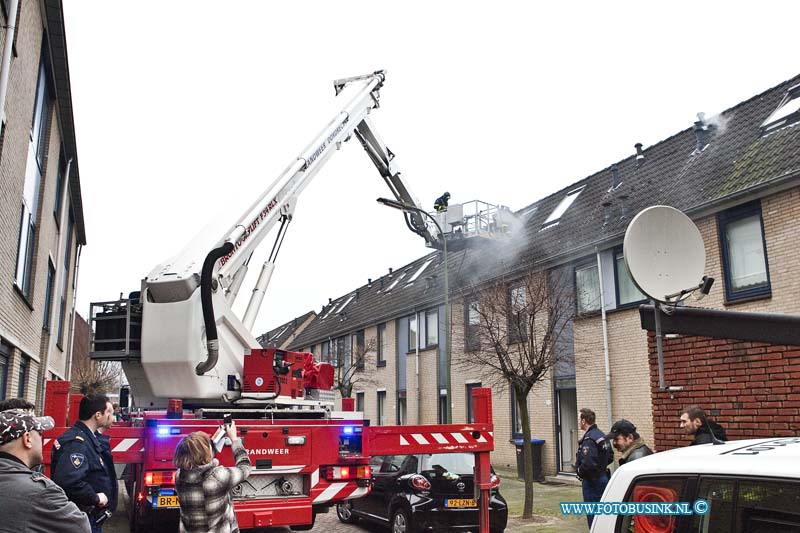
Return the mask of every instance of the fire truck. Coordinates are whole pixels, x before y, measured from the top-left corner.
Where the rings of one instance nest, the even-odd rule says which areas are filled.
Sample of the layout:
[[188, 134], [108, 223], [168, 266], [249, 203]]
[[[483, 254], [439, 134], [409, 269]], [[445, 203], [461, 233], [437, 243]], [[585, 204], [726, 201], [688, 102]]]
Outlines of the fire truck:
[[[459, 218], [444, 224], [430, 223], [400, 173], [393, 154], [380, 138], [369, 115], [377, 108], [386, 72], [381, 71], [333, 82], [340, 111], [285, 170], [221, 236], [202, 232], [175, 256], [157, 265], [128, 298], [91, 304], [92, 359], [119, 361], [130, 385], [135, 405], [129, 420], [109, 429], [115, 463], [126, 465], [125, 483], [130, 499], [129, 512], [132, 531], [149, 531], [159, 526], [176, 527], [179, 505], [172, 460], [177, 441], [194, 430], [214, 434], [228, 416], [235, 420], [254, 467], [251, 476], [232, 491], [237, 521], [243, 530], [274, 526], [303, 530], [313, 527], [315, 516], [338, 503], [367, 494], [372, 483], [368, 456], [397, 453], [476, 452], [476, 491], [490, 490], [488, 452], [492, 450], [491, 398], [487, 388], [474, 398], [475, 423], [432, 426], [371, 427], [346, 398], [340, 411], [334, 409], [332, 365], [313, 361], [312, 354], [262, 348], [251, 332], [299, 196], [328, 159], [352, 137], [358, 139], [403, 210], [407, 226], [433, 248], [463, 245], [473, 237], [499, 238], [507, 233], [509, 209], [484, 203], [478, 213], [463, 216], [463, 209], [451, 209]], [[65, 381], [48, 384], [46, 410], [60, 425], [46, 435], [44, 458], [49, 459], [52, 440], [76, 420], [78, 395], [71, 395]], [[232, 310], [257, 245], [274, 229], [278, 228], [269, 258], [263, 263], [242, 319]], [[234, 464], [230, 448], [223, 446], [217, 457], [222, 464]]]

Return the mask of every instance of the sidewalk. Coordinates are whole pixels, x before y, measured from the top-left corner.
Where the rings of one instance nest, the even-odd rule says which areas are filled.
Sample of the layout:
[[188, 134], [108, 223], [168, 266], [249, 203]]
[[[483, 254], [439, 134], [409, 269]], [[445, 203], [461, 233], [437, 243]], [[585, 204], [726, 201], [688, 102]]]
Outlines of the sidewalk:
[[557, 483], [542, 483], [534, 482], [533, 486], [534, 496], [534, 518], [529, 521], [523, 521], [521, 517], [524, 501], [524, 482], [517, 480], [516, 472], [495, 468], [496, 472], [501, 478], [500, 492], [509, 504], [509, 518], [507, 532], [524, 532], [528, 531], [547, 532], [586, 533], [588, 529], [585, 516], [562, 516], [560, 509], [559, 502], [570, 501], [582, 501], [581, 487]]

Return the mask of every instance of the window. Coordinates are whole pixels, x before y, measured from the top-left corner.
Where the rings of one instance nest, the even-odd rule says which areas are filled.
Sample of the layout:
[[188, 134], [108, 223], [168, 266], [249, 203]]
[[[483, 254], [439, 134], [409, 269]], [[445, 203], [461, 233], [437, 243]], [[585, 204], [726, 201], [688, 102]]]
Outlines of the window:
[[522, 426], [522, 420], [518, 412], [518, 407], [516, 397], [516, 391], [512, 385], [509, 385], [510, 395], [511, 424], [512, 428], [512, 438], [522, 438], [523, 429]]
[[[688, 502], [687, 478], [663, 478], [643, 477], [634, 481], [623, 501], [630, 502]], [[635, 531], [650, 531], [677, 532], [690, 530], [691, 515], [685, 516], [674, 516], [642, 515], [634, 516], [628, 515], [618, 518], [616, 531], [625, 532], [634, 530], [633, 521], [635, 520]], [[691, 502], [688, 507], [691, 511]], [[719, 531], [709, 529], [708, 531]]]
[[48, 274], [44, 306], [43, 323], [43, 330], [50, 331], [50, 326], [52, 310], [52, 303], [55, 279], [55, 268], [50, 260], [48, 260]]
[[415, 351], [417, 347], [417, 317], [415, 313], [408, 318], [408, 352]]
[[769, 296], [771, 292], [761, 214], [761, 207], [757, 201], [724, 212], [719, 215], [719, 226], [724, 268], [726, 301], [732, 301], [747, 298]]
[[23, 355], [20, 359], [19, 371], [18, 376], [18, 392], [17, 396], [20, 398], [25, 398], [26, 386], [28, 375], [29, 362], [29, 358]]
[[351, 336], [351, 351], [354, 362], [357, 369], [363, 369], [365, 361], [365, 353], [364, 330], [360, 330]]
[[761, 127], [765, 133], [773, 131], [781, 127], [791, 124], [800, 120], [800, 84], [789, 89], [789, 90], [782, 100], [778, 107], [761, 125]]
[[771, 533], [781, 531], [800, 531], [800, 517], [797, 512], [800, 501], [800, 483], [787, 481], [742, 480], [739, 483], [735, 515], [732, 523], [737, 524], [737, 533]]
[[480, 349], [480, 338], [479, 331], [480, 325], [479, 302], [477, 298], [466, 299], [465, 306], [465, 351], [475, 351]]
[[709, 512], [703, 515], [695, 515], [693, 525], [693, 531], [721, 531], [728, 532], [732, 531], [735, 488], [735, 480], [729, 479], [702, 479], [699, 486], [697, 498], [705, 499], [709, 506]]
[[356, 402], [355, 411], [363, 413], [364, 411], [365, 405], [364, 407], [365, 393], [363, 392], [357, 392], [356, 395]]
[[406, 391], [399, 391], [397, 396], [397, 421], [398, 425], [407, 425], [407, 408]]
[[385, 421], [385, 409], [386, 391], [377, 391], [377, 425], [380, 426], [384, 425]]
[[466, 397], [465, 402], [467, 407], [466, 412], [467, 423], [474, 423], [474, 417], [472, 401], [472, 393], [473, 389], [480, 388], [482, 383], [478, 382], [476, 383], [470, 383], [466, 385]]
[[419, 268], [412, 276], [408, 281], [408, 282], [407, 286], [411, 285], [431, 263], [433, 260], [433, 258], [430, 258], [419, 267]]
[[600, 310], [600, 289], [598, 272], [596, 264], [590, 264], [576, 268], [575, 273], [577, 312], [583, 314]]
[[429, 310], [425, 313], [426, 325], [425, 329], [426, 347], [431, 347], [438, 344], [438, 312], [437, 308], [432, 310]]
[[384, 292], [387, 293], [391, 292], [392, 289], [404, 278], [406, 273], [404, 272], [400, 274], [399, 274], [395, 280], [393, 282]]
[[527, 339], [528, 319], [527, 304], [528, 306], [526, 287], [523, 285], [511, 287], [508, 292], [508, 344], [525, 341]]
[[622, 251], [618, 251], [615, 255], [615, 269], [618, 307], [640, 302], [648, 299], [636, 286], [633, 282], [628, 269], [625, 263]]
[[386, 324], [382, 323], [377, 325], [377, 367], [386, 366]]
[[569, 192], [567, 194], [545, 221], [543, 225], [543, 228], [556, 225], [560, 219], [576, 199], [582, 191], [584, 187], [580, 187]]
[[57, 341], [57, 346], [63, 350], [63, 335], [66, 309], [67, 291], [67, 286], [69, 278], [69, 267], [71, 254], [72, 232], [74, 222], [72, 213], [70, 210], [68, 221], [65, 251], [62, 273], [61, 293], [59, 317]]
[[350, 303], [355, 297], [354, 293], [353, 295], [350, 295], [348, 299], [340, 306], [336, 312], [338, 314], [339, 314], [343, 311], [346, 306], [350, 304]]
[[6, 400], [6, 392], [8, 373], [8, 367], [10, 350], [8, 346], [0, 342], [0, 400]]
[[50, 109], [44, 55], [40, 62], [32, 119], [30, 137], [26, 167], [20, 219], [20, 228], [18, 236], [18, 244], [15, 283], [25, 297], [29, 299], [31, 294], [34, 248], [37, 229], [36, 225], [39, 211], [39, 193], [43, 168], [43, 161], [46, 150], [46, 134]]
[[321, 345], [321, 361], [324, 362], [330, 363], [330, 349], [329, 342], [323, 342]]
[[346, 364], [345, 357], [345, 337], [337, 337], [333, 342], [333, 347], [334, 351], [333, 356], [333, 366], [337, 368]]
[[447, 395], [446, 390], [441, 390], [439, 395], [438, 410], [438, 424], [448, 424], [447, 415]]

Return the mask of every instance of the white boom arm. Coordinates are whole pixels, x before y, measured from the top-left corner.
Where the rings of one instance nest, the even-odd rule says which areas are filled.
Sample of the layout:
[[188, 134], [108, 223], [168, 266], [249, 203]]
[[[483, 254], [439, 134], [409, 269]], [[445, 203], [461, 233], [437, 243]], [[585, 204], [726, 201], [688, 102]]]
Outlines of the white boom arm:
[[[141, 364], [134, 362], [124, 364], [129, 380], [136, 383], [145, 398], [150, 396], [154, 402], [168, 397], [181, 397], [203, 403], [219, 402], [221, 398], [234, 399], [237, 395], [235, 381], [240, 380], [244, 353], [259, 346], [250, 330], [258, 313], [286, 229], [293, 216], [297, 198], [325, 163], [354, 132], [399, 202], [419, 208], [419, 203], [403, 180], [393, 160], [394, 156], [377, 134], [367, 115], [379, 105], [379, 91], [385, 79], [385, 71], [379, 71], [369, 75], [337, 80], [335, 84], [337, 99], [346, 102], [339, 113], [229, 229], [220, 238], [201, 234], [173, 259], [156, 267], [142, 283], [143, 320], [142, 329]], [[263, 266], [243, 319], [239, 319], [231, 309], [247, 270], [253, 251], [280, 221], [280, 228], [270, 256]], [[407, 214], [407, 221], [411, 229], [425, 238], [429, 245], [437, 247], [441, 235], [432, 235], [419, 214]]]

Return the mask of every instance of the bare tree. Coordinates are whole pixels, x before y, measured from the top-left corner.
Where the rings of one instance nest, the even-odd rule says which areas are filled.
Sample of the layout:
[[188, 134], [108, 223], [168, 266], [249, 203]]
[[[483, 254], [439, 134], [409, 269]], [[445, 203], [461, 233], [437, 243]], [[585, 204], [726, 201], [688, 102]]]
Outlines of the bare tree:
[[374, 380], [365, 371], [367, 362], [371, 360], [371, 355], [376, 352], [377, 342], [375, 337], [365, 341], [362, 334], [353, 335], [349, 346], [345, 341], [345, 337], [341, 337], [333, 341], [335, 343], [332, 363], [335, 367], [334, 386], [339, 392], [342, 398], [351, 398], [353, 389], [357, 385], [375, 384]]
[[73, 367], [72, 374], [72, 388], [83, 394], [107, 394], [116, 390], [121, 386], [121, 376], [122, 372], [119, 363], [108, 361], [93, 361], [87, 357], [77, 361]]
[[518, 413], [522, 423], [525, 490], [523, 518], [531, 518], [533, 514], [533, 474], [530, 421], [527, 398], [533, 387], [548, 376], [558, 364], [573, 361], [572, 350], [563, 346], [574, 312], [574, 293], [568, 270], [546, 272], [532, 271], [512, 280], [500, 279], [475, 288], [472, 296], [465, 298], [466, 314], [465, 349], [467, 356], [456, 361], [457, 366], [479, 371], [494, 388], [502, 390], [509, 386], [514, 392]]

